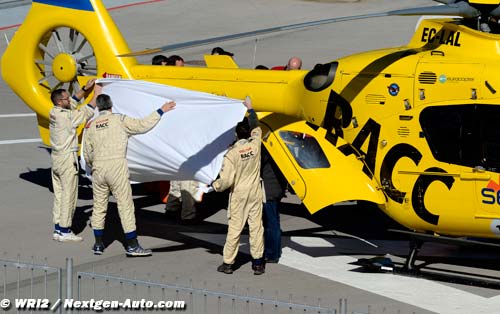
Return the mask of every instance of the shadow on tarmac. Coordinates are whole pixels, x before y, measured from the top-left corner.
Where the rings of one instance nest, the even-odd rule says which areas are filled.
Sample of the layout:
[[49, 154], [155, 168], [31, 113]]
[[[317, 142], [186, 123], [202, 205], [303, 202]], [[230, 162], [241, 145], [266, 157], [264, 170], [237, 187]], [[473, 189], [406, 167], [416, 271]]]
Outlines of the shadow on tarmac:
[[[387, 229], [406, 229], [392, 220], [373, 204], [360, 201], [357, 205], [343, 205], [331, 206], [311, 215], [302, 204], [281, 203], [280, 213], [290, 216], [300, 217], [315, 223], [320, 226], [283, 232], [282, 244], [304, 254], [315, 257], [342, 255], [358, 256], [391, 254], [404, 260], [409, 252], [409, 239], [404, 235], [388, 232]], [[193, 238], [184, 233], [200, 233], [226, 235], [228, 225], [203, 221], [208, 217], [227, 207], [228, 193], [207, 193], [197, 212], [202, 215], [196, 224], [183, 224], [177, 219], [168, 218], [162, 213], [145, 209], [161, 203], [159, 195], [148, 192], [143, 184], [133, 185], [133, 194], [137, 197], [133, 200], [136, 208], [137, 231], [139, 235], [159, 238], [181, 243], [177, 245], [154, 249], [155, 252], [172, 252], [201, 247], [205, 248], [208, 253], [222, 255], [222, 247], [211, 242]], [[407, 273], [402, 271], [403, 263], [395, 261], [395, 273], [451, 283], [495, 289], [500, 289], [500, 277], [478, 274], [473, 270], [460, 271], [439, 267], [433, 267], [428, 265], [442, 264], [494, 270], [500, 271], [500, 252], [477, 247], [462, 247], [428, 242], [422, 247], [417, 262], [424, 266], [418, 273]], [[104, 242], [106, 247], [117, 241], [124, 245], [125, 241], [116, 203], [109, 201], [105, 225]], [[38, 168], [19, 175], [20, 178], [46, 188], [53, 193], [50, 169]], [[89, 225], [92, 205], [76, 207], [73, 223], [74, 232], [78, 234]], [[79, 182], [78, 197], [82, 200], [92, 200], [92, 182], [80, 175]], [[323, 241], [330, 242], [331, 246], [306, 246], [294, 241], [294, 237], [319, 238]], [[237, 269], [251, 260], [250, 255], [239, 253], [233, 269]], [[352, 270], [366, 272], [362, 267]], [[248, 229], [244, 228], [243, 234], [248, 234]]]

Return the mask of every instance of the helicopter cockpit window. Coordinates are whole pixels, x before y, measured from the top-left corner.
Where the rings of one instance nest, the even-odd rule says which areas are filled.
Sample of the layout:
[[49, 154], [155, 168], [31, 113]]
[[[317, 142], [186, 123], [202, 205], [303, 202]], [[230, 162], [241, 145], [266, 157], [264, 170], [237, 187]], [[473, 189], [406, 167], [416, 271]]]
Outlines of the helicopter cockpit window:
[[328, 159], [315, 138], [307, 134], [303, 133], [288, 131], [280, 131], [279, 135], [286, 145], [288, 149], [299, 165], [301, 167], [305, 169], [322, 168], [329, 168], [330, 166]]
[[336, 72], [338, 66], [338, 62], [332, 62], [325, 64], [318, 64], [309, 72], [308, 72], [304, 78], [304, 85], [309, 91], [318, 92], [330, 86], [334, 80]]
[[436, 159], [443, 162], [472, 167], [480, 166], [490, 171], [500, 172], [500, 129], [497, 122], [500, 121], [500, 110], [499, 106], [491, 105], [454, 105], [448, 106], [429, 107], [423, 110], [420, 117], [421, 126], [433, 154]]

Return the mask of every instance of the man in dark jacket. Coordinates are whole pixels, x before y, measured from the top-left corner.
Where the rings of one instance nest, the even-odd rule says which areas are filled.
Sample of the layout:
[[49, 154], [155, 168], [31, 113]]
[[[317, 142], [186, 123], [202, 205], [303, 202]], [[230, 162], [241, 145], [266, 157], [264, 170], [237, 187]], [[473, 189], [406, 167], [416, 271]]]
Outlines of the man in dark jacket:
[[266, 263], [278, 263], [279, 259], [281, 256], [281, 235], [279, 211], [279, 204], [285, 193], [287, 183], [280, 170], [264, 146], [262, 147], [261, 164], [261, 176], [263, 180], [266, 200], [263, 206], [264, 243], [264, 255]]

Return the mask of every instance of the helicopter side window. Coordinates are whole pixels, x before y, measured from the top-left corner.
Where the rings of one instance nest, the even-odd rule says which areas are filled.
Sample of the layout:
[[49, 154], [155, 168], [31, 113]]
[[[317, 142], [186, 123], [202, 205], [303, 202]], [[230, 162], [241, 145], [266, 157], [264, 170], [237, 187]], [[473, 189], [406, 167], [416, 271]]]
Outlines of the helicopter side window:
[[329, 168], [330, 166], [328, 159], [315, 138], [310, 135], [304, 133], [288, 131], [280, 131], [279, 135], [286, 145], [289, 151], [295, 159], [299, 166], [305, 169], [322, 168]]
[[484, 105], [479, 107], [480, 127], [480, 138], [482, 159], [481, 160], [481, 166], [491, 171], [500, 172], [500, 129], [498, 126], [500, 119], [500, 108], [493, 105]]
[[461, 105], [430, 107], [423, 110], [420, 117], [421, 126], [434, 157], [439, 161], [471, 167], [481, 166], [490, 171], [500, 172], [500, 129], [497, 122], [500, 121], [500, 107], [496, 105], [471, 105]]
[[420, 116], [420, 122], [427, 141], [435, 159], [443, 162], [472, 167], [479, 165], [480, 158], [479, 147], [477, 140], [478, 132], [474, 105], [453, 105], [449, 106], [429, 107], [423, 110]]

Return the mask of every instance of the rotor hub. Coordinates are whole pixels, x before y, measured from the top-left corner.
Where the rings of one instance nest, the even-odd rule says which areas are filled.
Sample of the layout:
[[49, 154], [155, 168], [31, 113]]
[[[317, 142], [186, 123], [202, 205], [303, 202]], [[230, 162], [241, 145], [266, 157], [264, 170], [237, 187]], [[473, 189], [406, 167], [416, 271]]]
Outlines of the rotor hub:
[[77, 73], [77, 64], [75, 59], [72, 55], [65, 53], [59, 53], [54, 59], [52, 65], [52, 70], [55, 77], [61, 82], [70, 82], [76, 77]]

